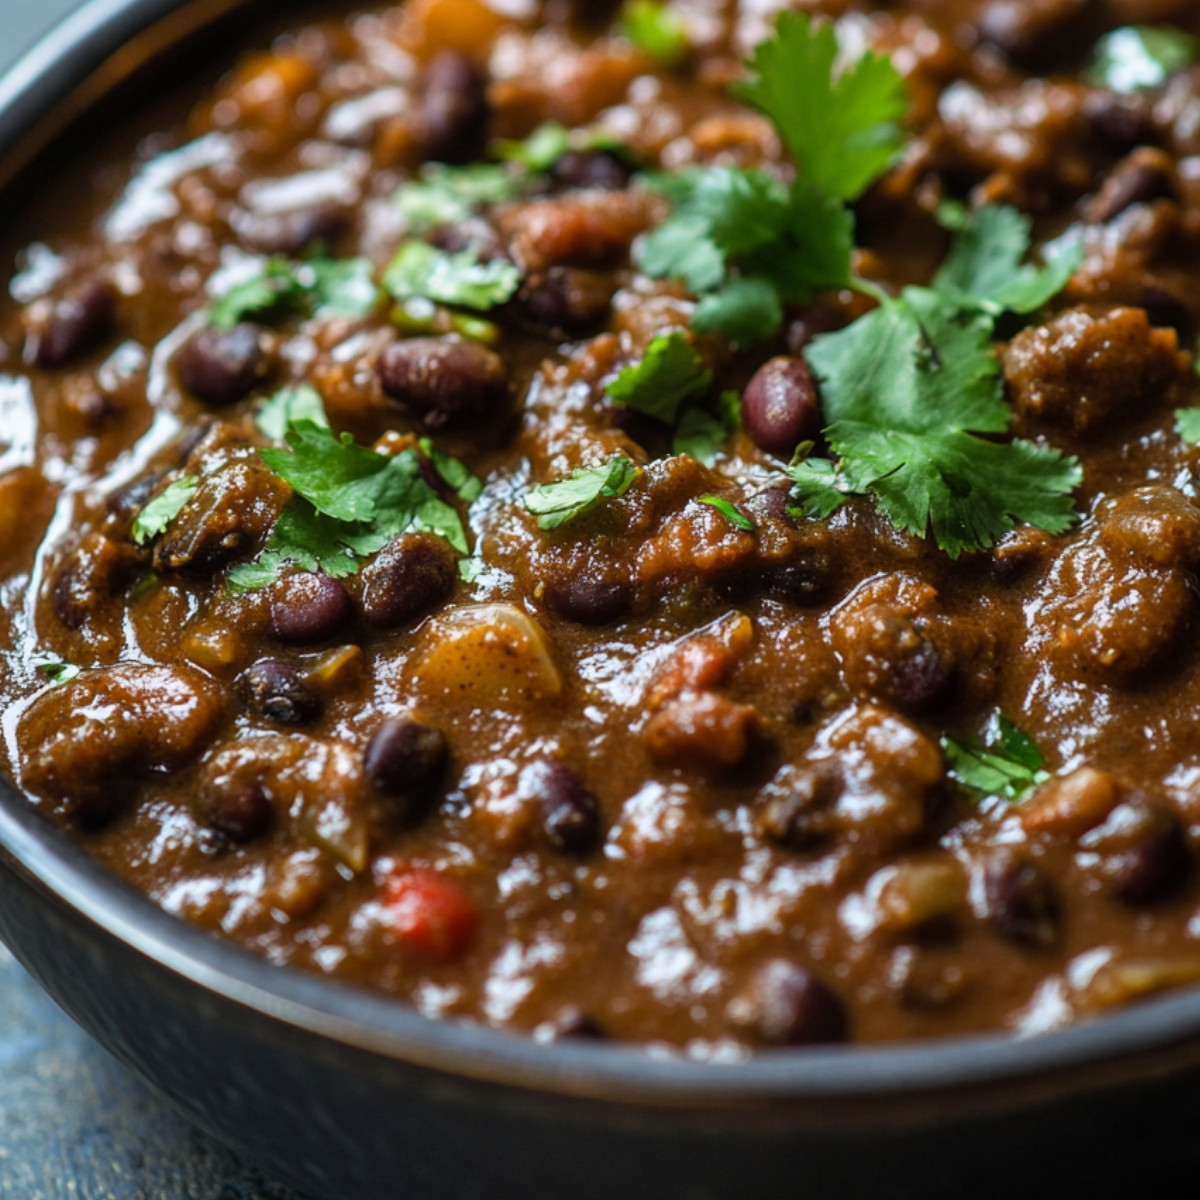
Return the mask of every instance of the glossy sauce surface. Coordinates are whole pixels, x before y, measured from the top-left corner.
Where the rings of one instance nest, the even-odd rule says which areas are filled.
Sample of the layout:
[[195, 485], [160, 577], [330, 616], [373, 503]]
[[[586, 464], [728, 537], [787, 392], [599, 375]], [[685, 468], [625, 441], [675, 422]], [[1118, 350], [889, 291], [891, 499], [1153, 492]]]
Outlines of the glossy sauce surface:
[[[606, 129], [641, 169], [727, 164], [790, 172], [774, 129], [726, 92], [773, 15], [752, 4], [675, 3], [692, 45], [684, 65], [666, 71], [592, 8], [428, 0], [291, 34], [243, 60], [182, 123], [140, 142], [134, 163], [99, 170], [87, 219], [31, 220], [0, 319], [0, 665], [7, 769], [48, 815], [74, 829], [96, 856], [168, 910], [272, 959], [391, 992], [425, 1012], [554, 1035], [660, 1040], [708, 1057], [771, 1044], [922, 1037], [998, 1027], [1034, 1033], [1200, 977], [1200, 786], [1197, 449], [1177, 434], [1175, 411], [1194, 404], [1200, 151], [1193, 124], [1200, 68], [1184, 68], [1153, 90], [1121, 95], [1081, 81], [1087, 50], [1104, 29], [1153, 16], [1188, 24], [1190, 6], [908, 3], [873, 12], [829, 3], [844, 47], [886, 51], [909, 80], [911, 137], [900, 163], [858, 203], [859, 270], [891, 288], [930, 278], [948, 243], [933, 215], [941, 199], [1009, 203], [1031, 214], [1039, 239], [1076, 229], [1087, 255], [1061, 296], [998, 346], [1017, 433], [1080, 457], [1079, 524], [1064, 536], [1019, 526], [992, 549], [952, 560], [930, 541], [897, 532], [868, 498], [853, 498], [825, 522], [794, 515], [784, 469], [808, 422], [802, 355], [813, 334], [848, 324], [870, 305], [851, 291], [818, 296], [753, 352], [695, 338], [720, 390], [740, 393], [744, 418], [709, 466], [671, 449], [668, 432], [614, 404], [605, 387], [661, 334], [687, 328], [695, 304], [680, 286], [639, 275], [630, 248], [665, 216], [665, 202], [605, 148], [562, 157], [530, 192], [421, 236], [520, 269], [520, 291], [495, 313], [494, 345], [399, 321], [386, 303], [365, 317], [275, 314], [214, 331], [210, 303], [269, 256], [364, 256], [380, 272], [409, 232], [395, 197], [427, 160], [482, 161], [491, 138], [524, 138], [545, 122]], [[255, 422], [269, 396], [300, 383], [315, 389], [334, 428], [391, 455], [429, 439], [484, 480], [468, 510], [423, 466], [471, 531], [470, 581], [446, 542], [428, 533], [403, 533], [345, 580], [292, 570], [267, 589], [235, 591], [228, 572], [259, 554], [291, 493], [258, 453], [272, 441]], [[976, 738], [1002, 712], [1040, 747], [1048, 778], [1020, 802], [975, 796], [950, 780], [941, 740]], [[619, 453], [641, 469], [626, 494], [550, 532], [523, 505], [528, 489]], [[151, 538], [133, 535], [146, 503], [179, 478], [198, 481], [191, 502]], [[736, 504], [749, 531], [701, 498]]]

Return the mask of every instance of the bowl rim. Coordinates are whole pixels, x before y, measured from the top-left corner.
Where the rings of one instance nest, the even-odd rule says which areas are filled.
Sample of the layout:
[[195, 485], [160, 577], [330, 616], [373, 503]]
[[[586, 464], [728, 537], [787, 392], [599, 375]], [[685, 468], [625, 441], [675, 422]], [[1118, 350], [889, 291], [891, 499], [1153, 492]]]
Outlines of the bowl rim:
[[[728, 1061], [702, 1060], [658, 1047], [582, 1040], [544, 1043], [530, 1037], [454, 1020], [427, 1017], [397, 1000], [269, 961], [169, 914], [96, 862], [0, 776], [0, 865], [15, 866], [58, 905], [184, 983], [284, 1027], [352, 1051], [462, 1079], [623, 1105], [707, 1109], [768, 1103], [840, 1106], [914, 1101], [917, 1097], [1042, 1086], [1072, 1089], [1135, 1058], [1168, 1053], [1200, 1036], [1200, 989], [1172, 993], [1063, 1029], [1026, 1037], [1000, 1032], [899, 1043], [771, 1050]], [[0, 192], [93, 101], [155, 54], [245, 4], [268, 6], [270, 0], [88, 0], [0, 75]]]

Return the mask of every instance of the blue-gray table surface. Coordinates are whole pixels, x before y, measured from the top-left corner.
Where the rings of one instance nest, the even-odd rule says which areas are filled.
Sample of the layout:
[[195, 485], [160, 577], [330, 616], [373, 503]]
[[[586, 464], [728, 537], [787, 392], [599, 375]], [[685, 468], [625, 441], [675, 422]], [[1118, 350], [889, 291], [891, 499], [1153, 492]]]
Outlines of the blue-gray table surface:
[[[0, 1200], [300, 1200], [293, 1192], [263, 1178], [253, 1167], [192, 1127], [113, 1060], [62, 1014], [0, 945]], [[80, 0], [0, 0], [0, 71], [78, 4]]]

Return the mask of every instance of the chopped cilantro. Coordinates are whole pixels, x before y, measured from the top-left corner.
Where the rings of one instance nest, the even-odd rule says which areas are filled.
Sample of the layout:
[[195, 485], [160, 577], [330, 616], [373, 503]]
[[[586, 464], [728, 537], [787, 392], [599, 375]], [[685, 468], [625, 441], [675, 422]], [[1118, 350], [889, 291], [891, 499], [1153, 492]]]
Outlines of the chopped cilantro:
[[449, 253], [422, 242], [410, 241], [401, 246], [384, 272], [384, 286], [393, 298], [399, 301], [420, 297], [439, 303], [481, 311], [487, 311], [510, 300], [520, 285], [520, 272], [514, 264], [505, 260], [480, 261], [469, 251]]
[[975, 739], [965, 744], [948, 737], [943, 738], [941, 743], [951, 777], [962, 786], [982, 797], [999, 796], [1014, 802], [1022, 801], [1032, 789], [1049, 780], [1051, 776], [1044, 769], [1044, 756], [1034, 741], [1005, 716], [997, 711], [990, 722], [983, 740]]
[[669, 68], [679, 65], [687, 55], [690, 44], [687, 29], [677, 16], [660, 0], [627, 0], [621, 15], [622, 31], [631, 43], [662, 66]]
[[618, 498], [625, 493], [639, 474], [639, 470], [631, 460], [621, 454], [616, 454], [605, 462], [592, 466], [579, 468], [563, 479], [535, 487], [525, 495], [524, 503], [527, 510], [538, 517], [538, 526], [544, 530], [553, 530], [591, 510], [603, 500]]
[[668, 424], [674, 423], [684, 402], [690, 398], [703, 395], [711, 385], [712, 375], [683, 332], [677, 331], [654, 338], [641, 361], [624, 369], [606, 388], [606, 394], [619, 403]]
[[267, 437], [277, 441], [283, 441], [290, 424], [303, 420], [322, 426], [329, 427], [322, 397], [314, 389], [306, 385], [282, 388], [265, 401], [256, 416], [256, 427]]
[[418, 180], [402, 185], [395, 196], [395, 203], [404, 217], [408, 232], [419, 235], [439, 226], [459, 223], [482, 207], [518, 198], [522, 188], [521, 178], [502, 164], [479, 163], [460, 167], [432, 164], [422, 167]]
[[1128, 26], [1111, 31], [1098, 40], [1085, 76], [1090, 83], [1124, 93], [1159, 87], [1173, 73], [1196, 62], [1200, 54], [1200, 42], [1193, 36], [1178, 29], [1166, 27]]
[[1175, 416], [1175, 427], [1179, 437], [1184, 441], [1190, 443], [1200, 443], [1200, 408], [1176, 409]]
[[573, 148], [572, 132], [558, 122], [546, 122], [540, 126], [525, 140], [497, 139], [489, 149], [494, 156], [516, 164], [532, 172], [541, 173], [549, 171], [559, 159]]
[[282, 258], [271, 258], [264, 262], [258, 274], [234, 286], [215, 300], [209, 311], [209, 324], [222, 329], [231, 328], [247, 317], [295, 313], [307, 315], [364, 317], [374, 309], [379, 299], [379, 290], [374, 281], [374, 268], [366, 258], [334, 259], [313, 259], [303, 263], [292, 263]]
[[[277, 522], [264, 551], [255, 562], [239, 566], [230, 573], [229, 584], [236, 590], [252, 590], [270, 584], [288, 564], [342, 578], [355, 572], [362, 557], [382, 549], [392, 539], [411, 528], [440, 535], [462, 554], [468, 553], [466, 534], [458, 511], [439, 496], [423, 476], [419, 454], [412, 447], [390, 457], [357, 445], [347, 433], [338, 438], [328, 428], [306, 418], [293, 418], [286, 429], [287, 448], [261, 449], [260, 456], [296, 493]], [[439, 472], [445, 479], [458, 478], [457, 490], [464, 495], [470, 491], [467, 468], [440, 454]]]
[[756, 527], [753, 521], [747, 517], [730, 501], [715, 495], [706, 495], [698, 497], [698, 503], [711, 507], [719, 512], [738, 529], [748, 532], [754, 532]]
[[53, 686], [61, 686], [75, 679], [81, 674], [82, 670], [80, 666], [60, 661], [45, 661], [35, 665], [36, 671], [43, 676]]
[[839, 460], [836, 465], [806, 458], [789, 469], [802, 510], [812, 516], [826, 517], [848, 493], [870, 493], [897, 528], [934, 539], [951, 557], [988, 547], [1019, 520], [1056, 533], [1068, 528], [1075, 516], [1070, 495], [1083, 479], [1079, 461], [1031, 441], [992, 441], [1007, 430], [1010, 416], [991, 336], [1000, 304], [1022, 312], [1047, 300], [1078, 264], [1081, 247], [1071, 245], [1041, 269], [1021, 264], [1029, 243], [1028, 225], [985, 208], [964, 227], [933, 287], [908, 287], [896, 298], [882, 296], [880, 306], [841, 331], [817, 336], [805, 353], [820, 382], [828, 443]]
[[734, 86], [734, 95], [761, 110], [771, 119], [790, 150], [805, 184], [829, 196], [852, 202], [895, 161], [904, 141], [901, 125], [907, 110], [907, 95], [903, 79], [888, 58], [868, 52], [838, 72], [839, 45], [832, 24], [815, 24], [805, 14], [782, 12], [773, 36], [758, 44], [750, 61], [751, 78]]
[[741, 427], [741, 396], [735, 391], [722, 392], [719, 402], [719, 414], [715, 415], [703, 407], [692, 405], [685, 407], [679, 417], [672, 441], [672, 452], [677, 455], [687, 455], [707, 466], [713, 465], [729, 435]]
[[142, 508], [133, 523], [132, 536], [135, 544], [142, 545], [163, 533], [193, 497], [199, 485], [199, 481], [191, 477], [184, 477], [175, 481]]
[[735, 88], [735, 93], [768, 114], [796, 159], [797, 178], [790, 188], [762, 170], [721, 167], [693, 169], [649, 180], [673, 202], [670, 218], [643, 239], [637, 252], [639, 266], [653, 278], [680, 278], [700, 300], [693, 323], [697, 331], [716, 334], [743, 346], [770, 338], [782, 324], [784, 303], [806, 301], [815, 291], [852, 286], [853, 214], [847, 205], [892, 164], [903, 142], [899, 124], [907, 108], [904, 82], [889, 60], [869, 53], [839, 73], [837, 40], [830, 25], [814, 25], [806, 15], [784, 12], [773, 36], [755, 49], [750, 78]]
[[420, 449], [433, 465], [439, 476], [452, 490], [459, 499], [468, 504], [473, 503], [482, 493], [484, 485], [482, 479], [473, 473], [464, 463], [441, 451], [427, 437], [419, 440]]

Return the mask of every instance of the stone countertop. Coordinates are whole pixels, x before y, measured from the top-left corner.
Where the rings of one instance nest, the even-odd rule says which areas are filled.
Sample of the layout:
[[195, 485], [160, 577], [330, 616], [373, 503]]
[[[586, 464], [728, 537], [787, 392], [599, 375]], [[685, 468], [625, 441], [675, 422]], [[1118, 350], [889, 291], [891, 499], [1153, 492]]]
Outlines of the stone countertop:
[[[247, 1163], [187, 1123], [119, 1065], [60, 1011], [0, 944], [0, 1200], [301, 1200], [295, 1193], [265, 1179]], [[81, 0], [0, 0], [3, 18], [0, 34], [0, 72]]]

